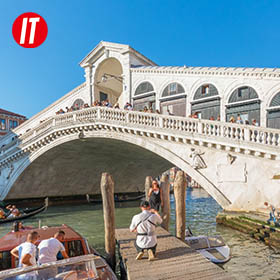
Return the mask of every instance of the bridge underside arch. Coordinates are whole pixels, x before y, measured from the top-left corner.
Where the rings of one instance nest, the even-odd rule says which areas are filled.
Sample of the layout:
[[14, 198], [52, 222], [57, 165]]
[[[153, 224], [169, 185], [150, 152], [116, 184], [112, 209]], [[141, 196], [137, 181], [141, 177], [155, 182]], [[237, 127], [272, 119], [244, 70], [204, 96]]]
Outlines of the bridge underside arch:
[[32, 162], [18, 178], [8, 194], [7, 199], [15, 197], [19, 198], [23, 198], [53, 196], [66, 196], [88, 194], [100, 193], [100, 181], [102, 172], [109, 172], [114, 178], [116, 192], [136, 192], [139, 190], [143, 191], [144, 187], [145, 176], [156, 176], [170, 168], [172, 164], [159, 156], [141, 147], [118, 140], [101, 138], [89, 138], [82, 141], [78, 140], [70, 141], [57, 146], [49, 150]]
[[204, 188], [223, 208], [227, 208], [231, 203], [223, 193], [203, 175], [192, 167], [187, 161], [165, 147], [158, 144], [150, 140], [146, 140], [137, 136], [120, 134], [110, 135], [105, 131], [101, 131], [98, 133], [88, 134], [85, 139], [70, 138], [66, 136], [58, 140], [55, 140], [51, 146], [46, 146], [36, 153], [25, 160], [18, 169], [18, 177], [10, 184], [6, 199], [40, 197], [68, 196], [100, 193], [100, 180], [102, 172], [109, 172], [114, 178], [116, 192], [135, 192], [144, 190], [144, 182], [146, 176], [157, 176], [173, 166], [177, 166], [183, 170]]

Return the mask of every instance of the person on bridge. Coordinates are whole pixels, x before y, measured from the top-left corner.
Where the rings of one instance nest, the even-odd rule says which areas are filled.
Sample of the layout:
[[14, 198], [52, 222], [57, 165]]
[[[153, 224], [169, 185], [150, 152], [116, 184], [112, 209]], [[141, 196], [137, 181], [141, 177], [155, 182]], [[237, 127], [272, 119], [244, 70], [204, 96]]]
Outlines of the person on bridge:
[[151, 208], [157, 210], [155, 211], [159, 211], [160, 206], [163, 207], [162, 191], [158, 184], [158, 182], [157, 180], [153, 180], [152, 183], [152, 185], [149, 191], [148, 195], [149, 199], [149, 203]]
[[[35, 244], [37, 241], [39, 237], [38, 232], [34, 231], [33, 231], [27, 235], [27, 241], [23, 243], [13, 249], [10, 253], [15, 257], [19, 259], [19, 263], [18, 266], [20, 267], [24, 267], [36, 265], [36, 248]], [[30, 272], [21, 275], [17, 277], [17, 279], [34, 280], [36, 279], [36, 272]]]
[[157, 244], [157, 240], [155, 230], [156, 225], [162, 223], [162, 219], [158, 212], [154, 209], [151, 209], [148, 201], [142, 201], [140, 205], [142, 212], [134, 216], [131, 223], [130, 228], [130, 232], [137, 232], [137, 238], [136, 236], [135, 246], [138, 253], [136, 260], [142, 259], [145, 250], [149, 251], [148, 252], [149, 262], [155, 259], [156, 250]]

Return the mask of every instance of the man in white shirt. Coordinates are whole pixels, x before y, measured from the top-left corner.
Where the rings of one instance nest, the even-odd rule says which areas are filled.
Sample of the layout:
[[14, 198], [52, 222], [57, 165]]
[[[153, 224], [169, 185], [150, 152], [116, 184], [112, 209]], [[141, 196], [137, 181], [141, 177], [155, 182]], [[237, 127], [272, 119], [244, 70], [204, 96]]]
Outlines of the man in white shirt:
[[[53, 238], [46, 239], [41, 241], [38, 247], [39, 251], [39, 256], [38, 263], [41, 264], [57, 261], [57, 255], [60, 251], [64, 259], [69, 258], [65, 250], [64, 245], [60, 242], [63, 242], [65, 236], [65, 232], [61, 230], [56, 233]], [[45, 269], [39, 272], [40, 279], [48, 279], [54, 277], [57, 273], [57, 269], [49, 268], [51, 269]]]
[[157, 240], [155, 232], [156, 225], [162, 223], [162, 219], [159, 214], [155, 209], [150, 209], [150, 205], [148, 201], [142, 201], [140, 205], [142, 212], [139, 214], [134, 216], [131, 223], [130, 228], [130, 232], [137, 232], [137, 236], [135, 244], [136, 249], [138, 253], [136, 260], [140, 260], [143, 257], [145, 248], [148, 252], [149, 260], [150, 261], [155, 259], [156, 248], [157, 244]]
[[[24, 267], [29, 266], [36, 265], [36, 246], [34, 245], [38, 239], [39, 235], [35, 230], [27, 235], [27, 241], [23, 243], [12, 250], [11, 249], [11, 254], [15, 257], [19, 259], [19, 267]], [[36, 272], [30, 272], [19, 276], [18, 279], [22, 279], [31, 280], [36, 278]]]

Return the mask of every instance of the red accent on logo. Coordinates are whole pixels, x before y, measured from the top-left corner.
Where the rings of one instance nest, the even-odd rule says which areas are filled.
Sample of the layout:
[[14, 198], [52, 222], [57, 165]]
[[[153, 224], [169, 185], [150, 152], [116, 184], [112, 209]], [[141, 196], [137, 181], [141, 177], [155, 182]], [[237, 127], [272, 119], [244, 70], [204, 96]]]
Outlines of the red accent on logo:
[[25, 48], [34, 48], [40, 46], [45, 40], [47, 36], [48, 30], [47, 24], [45, 20], [38, 14], [29, 12], [31, 13], [25, 13], [21, 15], [14, 21], [12, 30], [13, 36], [16, 42], [21, 46]]

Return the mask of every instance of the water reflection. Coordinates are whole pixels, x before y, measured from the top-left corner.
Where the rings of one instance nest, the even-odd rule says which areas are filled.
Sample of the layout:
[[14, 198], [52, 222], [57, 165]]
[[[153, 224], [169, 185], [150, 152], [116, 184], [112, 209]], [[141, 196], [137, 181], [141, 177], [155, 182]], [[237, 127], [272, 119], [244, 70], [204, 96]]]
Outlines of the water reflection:
[[[257, 279], [280, 279], [280, 254], [279, 254], [265, 245], [250, 238], [246, 235], [234, 230], [220, 226], [216, 226], [215, 219], [218, 212], [222, 210], [220, 206], [203, 189], [187, 189], [186, 210], [187, 225], [191, 227], [193, 234], [213, 234], [217, 233], [221, 234], [226, 242], [232, 248], [232, 258], [228, 263], [224, 265], [224, 269], [240, 280]], [[104, 252], [104, 231], [102, 205], [85, 204], [77, 205], [52, 206], [45, 212], [25, 222], [25, 224], [36, 226], [38, 225], [38, 219], [41, 219], [42, 225], [58, 225], [64, 223], [72, 227], [88, 239], [90, 244], [103, 254]], [[116, 210], [116, 223], [117, 227], [128, 227], [130, 223], [132, 216], [139, 213], [138, 202], [131, 202], [118, 204]], [[171, 217], [170, 232], [175, 233], [175, 210], [174, 197], [171, 195]], [[1, 237], [10, 230], [11, 225], [1, 225], [0, 232]]]

